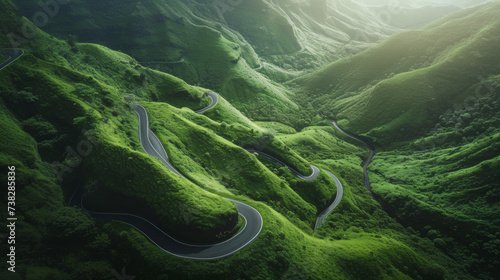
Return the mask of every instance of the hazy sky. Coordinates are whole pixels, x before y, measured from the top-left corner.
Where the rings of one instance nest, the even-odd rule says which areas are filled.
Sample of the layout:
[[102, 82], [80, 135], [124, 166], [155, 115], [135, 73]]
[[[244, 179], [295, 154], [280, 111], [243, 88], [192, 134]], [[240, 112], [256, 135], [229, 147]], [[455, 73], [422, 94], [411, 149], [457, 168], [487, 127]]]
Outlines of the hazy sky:
[[361, 3], [369, 5], [384, 5], [388, 4], [395, 5], [400, 5], [404, 7], [413, 7], [435, 5], [456, 5], [462, 7], [470, 7], [483, 4], [490, 2], [496, 2], [500, 0], [352, 0], [358, 3]]

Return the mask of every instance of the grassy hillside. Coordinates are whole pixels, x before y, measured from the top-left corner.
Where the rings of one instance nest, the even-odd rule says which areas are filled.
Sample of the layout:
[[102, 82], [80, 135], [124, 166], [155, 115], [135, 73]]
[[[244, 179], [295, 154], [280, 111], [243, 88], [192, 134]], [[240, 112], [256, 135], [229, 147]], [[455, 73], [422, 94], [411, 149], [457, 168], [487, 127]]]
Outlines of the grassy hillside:
[[426, 129], [432, 127], [439, 116], [449, 109], [453, 109], [454, 103], [462, 103], [469, 98], [474, 98], [482, 80], [499, 73], [498, 62], [500, 58], [495, 50], [498, 44], [500, 24], [496, 16], [500, 9], [500, 4], [491, 4], [485, 7], [464, 11], [427, 26], [423, 29], [399, 34], [377, 46], [348, 59], [337, 62], [317, 72], [293, 81], [292, 85], [297, 87], [301, 97], [311, 102], [313, 106], [332, 118], [337, 118], [340, 124], [349, 130], [369, 136], [381, 144], [413, 138], [424, 133]]
[[[98, 43], [124, 52], [137, 59], [140, 64], [180, 77], [189, 83], [213, 89], [220, 93], [234, 106], [248, 115], [260, 120], [271, 120], [281, 112], [297, 110], [297, 105], [292, 101], [293, 95], [285, 87], [271, 81], [281, 81], [291, 79], [305, 70], [311, 70], [337, 59], [362, 50], [370, 43], [380, 40], [395, 32], [393, 28], [384, 24], [373, 15], [371, 11], [348, 0], [333, 4], [325, 1], [299, 1], [291, 5], [286, 1], [271, 1], [265, 0], [222, 3], [207, 1], [166, 1], [162, 0], [132, 1], [87, 1], [77, 0], [68, 5], [61, 5], [58, 13], [43, 29], [54, 35], [65, 38], [75, 35], [80, 41]], [[24, 15], [30, 18], [40, 9], [29, 0], [16, 0]], [[265, 111], [257, 110], [267, 105], [273, 105]]]
[[224, 17], [230, 27], [240, 31], [241, 33], [256, 50], [260, 55], [286, 54], [299, 51], [301, 47], [299, 42], [294, 33], [294, 28], [286, 18], [274, 7], [265, 1], [243, 1], [239, 6], [231, 11]]
[[[0, 73], [0, 166], [16, 165], [18, 169], [18, 240], [23, 240], [17, 246], [20, 257], [17, 261], [18, 273], [0, 277], [13, 279], [108, 279], [115, 276], [109, 271], [126, 269], [127, 274], [147, 279], [305, 279], [470, 279], [466, 265], [444, 254], [425, 236], [400, 224], [390, 217], [365, 189], [360, 165], [365, 152], [343, 141], [331, 127], [308, 127], [299, 132], [282, 123], [269, 122], [261, 127], [223, 98], [215, 108], [203, 115], [191, 112], [209, 103], [202, 88], [191, 85], [170, 75], [141, 66], [132, 57], [99, 45], [58, 39], [40, 31], [23, 45], [26, 54]], [[256, 208], [263, 215], [264, 227], [255, 242], [233, 256], [210, 261], [187, 260], [173, 256], [159, 249], [135, 228], [117, 222], [93, 220], [79, 208], [65, 206], [76, 188], [82, 186], [89, 193], [84, 204], [97, 211], [126, 211], [146, 216], [168, 232], [184, 240], [203, 242], [217, 241], [229, 237], [226, 231], [237, 230], [237, 216], [234, 205], [218, 195], [236, 199]], [[244, 151], [241, 145], [256, 144], [272, 150], [302, 172], [310, 162], [338, 175], [344, 187], [344, 199], [320, 230], [313, 234], [312, 227], [317, 214], [333, 200], [336, 190], [331, 179], [324, 173], [314, 182], [302, 182], [291, 176], [289, 172]], [[139, 143], [137, 117], [129, 105], [134, 103], [145, 104], [150, 114], [151, 127], [165, 146], [175, 167], [182, 171], [190, 180], [176, 177], [154, 158], [145, 154]], [[5, 33], [20, 30], [21, 20], [9, 1], [0, 0], [0, 5], [7, 17], [0, 17], [0, 26], [14, 26], [0, 33], [0, 46], [10, 46]], [[227, 48], [227, 39], [213, 38]], [[6, 181], [7, 172], [1, 172], [0, 179]], [[1, 243], [2, 250], [7, 251], [7, 243]]]
[[[61, 6], [58, 14], [45, 29], [56, 35], [67, 38], [75, 34], [80, 41], [100, 43], [114, 49], [121, 50], [135, 58], [139, 64], [172, 74], [192, 84], [196, 84], [217, 91], [239, 109], [243, 109], [243, 103], [247, 106], [244, 111], [255, 115], [256, 109], [266, 104], [273, 104], [273, 111], [262, 113], [264, 118], [276, 115], [278, 111], [297, 109], [296, 104], [290, 100], [291, 94], [282, 86], [272, 82], [252, 69], [259, 65], [255, 52], [242, 36], [223, 26], [214, 19], [204, 19], [200, 14], [215, 14], [212, 5], [200, 5], [192, 1], [170, 1], [150, 0], [141, 2], [108, 0], [109, 1], [72, 1], [71, 5]], [[16, 1], [23, 9], [23, 14], [29, 17], [40, 9], [30, 1]]]
[[[406, 147], [378, 154], [371, 168], [373, 176], [373, 187], [375, 192], [380, 195], [392, 215], [396, 217], [404, 224], [413, 227], [429, 237], [439, 247], [455, 258], [461, 258], [469, 264], [476, 275], [495, 278], [499, 264], [498, 260], [499, 244], [498, 239], [500, 210], [498, 184], [499, 178], [497, 170], [500, 163], [499, 151], [500, 135], [498, 129], [500, 122], [500, 111], [499, 94], [495, 92], [479, 100], [476, 107], [458, 110], [441, 116], [440, 121], [426, 136], [411, 143]], [[495, 82], [500, 82], [498, 75]]]
[[[59, 179], [63, 181], [66, 194], [71, 194], [76, 187], [96, 180], [100, 182], [98, 192], [111, 193], [124, 200], [134, 197], [136, 204], [149, 205], [142, 208], [144, 212], [153, 215], [151, 219], [159, 221], [159, 225], [171, 231], [175, 228], [180, 231], [176, 234], [191, 240], [196, 231], [214, 229], [212, 236], [206, 234], [207, 240], [212, 240], [221, 231], [229, 230], [236, 225], [237, 219], [236, 207], [231, 203], [216, 196], [206, 194], [195, 186], [180, 182], [155, 160], [143, 153], [137, 137], [137, 118], [126, 101], [128, 91], [135, 92], [135, 99], [154, 98], [153, 91], [157, 91], [156, 86], [148, 87], [147, 75], [177, 86], [171, 89], [170, 98], [180, 94], [194, 98], [203, 96], [200, 90], [189, 86], [176, 78], [135, 65], [132, 58], [100, 46], [85, 44], [75, 46], [79, 51], [75, 55], [68, 43], [51, 38], [46, 34], [40, 32], [36, 39], [29, 42], [27, 54], [16, 64], [9, 66], [8, 71], [0, 73], [2, 98], [25, 130], [30, 132], [38, 143], [38, 150], [46, 161], [63, 162], [56, 165]], [[200, 217], [195, 218], [188, 228], [182, 228], [184, 221], [179, 219], [179, 205], [186, 205], [195, 209], [204, 204], [213, 205], [199, 209]], [[75, 152], [77, 145], [90, 136], [80, 130], [93, 131], [93, 145], [88, 153], [84, 149], [85, 160]], [[108, 204], [109, 199], [99, 200], [90, 200], [90, 205], [94, 208], [117, 211], [122, 210]], [[159, 194], [165, 192], [167, 184], [169, 188], [172, 203], [164, 204]], [[148, 192], [141, 191], [144, 181], [141, 177], [148, 172], [153, 173], [148, 177], [150, 188]], [[190, 105], [197, 108], [199, 101]], [[209, 215], [214, 215], [214, 220], [210, 221]], [[146, 164], [134, 166], [141, 161]], [[140, 79], [141, 74], [145, 75], [146, 79]], [[113, 173], [117, 176], [104, 176]]]
[[[296, 88], [299, 98], [303, 98], [309, 108], [319, 109], [325, 117], [340, 120], [340, 124], [346, 129], [369, 137], [377, 143], [378, 152], [370, 168], [370, 177], [374, 191], [385, 210], [403, 225], [411, 228], [430, 239], [439, 249], [460, 262], [476, 277], [483, 279], [496, 279], [498, 275], [498, 218], [499, 212], [496, 186], [499, 179], [495, 171], [499, 164], [498, 141], [498, 94], [500, 58], [496, 49], [500, 32], [500, 23], [496, 15], [500, 10], [499, 3], [458, 12], [421, 29], [396, 35], [378, 46], [347, 59], [335, 63], [313, 74], [294, 80], [290, 85]], [[293, 136], [286, 136], [301, 146], [305, 143], [314, 143], [302, 136], [300, 142]], [[317, 142], [309, 152], [316, 157]], [[294, 149], [303, 150], [290, 142], [285, 142]]]

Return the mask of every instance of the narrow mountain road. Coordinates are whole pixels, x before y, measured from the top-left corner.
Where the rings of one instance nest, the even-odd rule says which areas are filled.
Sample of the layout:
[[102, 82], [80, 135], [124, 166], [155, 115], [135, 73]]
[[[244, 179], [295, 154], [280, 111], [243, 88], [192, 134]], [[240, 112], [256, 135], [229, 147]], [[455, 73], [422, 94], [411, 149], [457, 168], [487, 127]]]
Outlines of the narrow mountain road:
[[[337, 188], [337, 192], [336, 197], [331, 205], [330, 205], [318, 215], [315, 223], [314, 230], [315, 231], [322, 225], [328, 216], [337, 206], [340, 202], [343, 196], [343, 187], [341, 183], [337, 177], [327, 170], [323, 170], [331, 176], [335, 183]], [[303, 180], [310, 181], [315, 180], [319, 176], [320, 172], [319, 168], [315, 166], [311, 165], [312, 170], [312, 174], [308, 176], [303, 175], [299, 172], [291, 167], [287, 165], [275, 157], [264, 152], [254, 149], [247, 149], [247, 151], [251, 153], [255, 153], [266, 158], [283, 167], [287, 167], [292, 174], [299, 178]]]
[[18, 49], [6, 49], [2, 50], [2, 53], [8, 57], [9, 57], [7, 61], [1, 64], [0, 65], [0, 70], [2, 70], [19, 58], [24, 54], [24, 50]]
[[176, 64], [185, 62], [185, 58], [182, 58], [176, 61], [147, 61], [137, 62], [142, 65], [143, 64]]
[[217, 105], [219, 100], [219, 97], [217, 93], [209, 91], [210, 92], [206, 92], [206, 93], [209, 97], [211, 100], [211, 104], [208, 106], [202, 109], [194, 111], [195, 113], [200, 114], [211, 109]]
[[330, 213], [337, 207], [341, 200], [343, 196], [343, 187], [340, 181], [335, 175], [330, 172], [326, 170], [323, 170], [326, 172], [332, 177], [335, 183], [337, 188], [337, 192], [336, 197], [332, 204], [320, 213], [317, 218], [316, 221], [315, 225], [314, 230], [315, 231], [323, 224]]
[[343, 134], [365, 145], [369, 150], [369, 155], [367, 159], [365, 161], [363, 166], [364, 178], [365, 185], [372, 195], [374, 194], [372, 190], [370, 182], [367, 168], [371, 163], [376, 153], [375, 149], [371, 144], [364, 140], [360, 137], [351, 133], [345, 131], [341, 128], [340, 128], [336, 122], [337, 121], [332, 121], [333, 126]]
[[235, 203], [239, 213], [246, 220], [246, 224], [243, 230], [230, 239], [221, 243], [210, 245], [194, 245], [188, 244], [178, 241], [160, 229], [151, 222], [146, 219], [136, 215], [121, 213], [103, 213], [90, 211], [85, 208], [84, 203], [84, 189], [80, 187], [75, 192], [69, 202], [69, 206], [76, 206], [80, 207], [96, 219], [121, 222], [129, 225], [135, 228], [145, 236], [160, 249], [170, 254], [183, 258], [205, 260], [221, 258], [232, 255], [250, 244], [260, 233], [263, 224], [261, 215], [256, 209], [240, 202], [233, 200], [229, 200]]
[[262, 63], [261, 59], [259, 58], [258, 57], [259, 67], [258, 67], [253, 70], [259, 70], [263, 68], [264, 66]]
[[262, 151], [261, 151], [254, 149], [245, 149], [250, 153], [255, 153], [268, 159], [283, 167], [287, 167], [292, 174], [303, 180], [311, 181], [316, 179], [318, 176], [320, 171], [319, 170], [316, 166], [311, 165], [312, 173], [311, 175], [307, 176], [303, 175], [299, 172], [291, 167], [287, 165], [278, 159]]
[[[122, 222], [132, 226], [142, 233], [158, 247], [164, 251], [176, 256], [184, 258], [205, 260], [225, 257], [234, 254], [248, 245], [255, 240], [262, 230], [263, 224], [263, 219], [259, 212], [254, 208], [246, 204], [230, 199], [224, 198], [235, 203], [239, 214], [245, 219], [245, 226], [243, 230], [230, 239], [217, 244], [205, 245], [201, 246], [188, 244], [178, 241], [163, 231], [146, 219], [135, 215], [122, 213], [103, 213], [93, 212], [85, 209], [83, 201], [84, 195], [84, 189], [79, 187], [70, 200], [70, 205], [75, 205], [81, 207], [93, 217], [97, 219], [109, 220]], [[135, 105], [134, 109], [138, 116], [139, 120], [139, 134], [141, 145], [146, 153], [157, 158], [171, 171], [181, 177], [185, 178], [182, 174], [172, 166], [168, 159], [168, 156], [162, 144], [155, 134], [150, 130], [147, 111], [142, 105]], [[211, 92], [206, 92], [213, 101], [209, 106], [196, 112], [204, 112], [214, 107], [218, 101], [218, 94]]]

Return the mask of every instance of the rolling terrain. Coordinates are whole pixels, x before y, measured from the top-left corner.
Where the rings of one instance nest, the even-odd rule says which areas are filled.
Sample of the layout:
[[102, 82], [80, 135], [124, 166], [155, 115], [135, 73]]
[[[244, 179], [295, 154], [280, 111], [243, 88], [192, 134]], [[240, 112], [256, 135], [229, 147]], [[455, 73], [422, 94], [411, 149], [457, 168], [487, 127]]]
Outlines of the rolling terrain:
[[[276, 81], [288, 80], [298, 75], [304, 70], [310, 70], [326, 64], [335, 59], [357, 52], [395, 32], [394, 28], [384, 24], [371, 15], [371, 11], [348, 0], [334, 2], [296, 0], [292, 6], [286, 1], [271, 1], [267, 0], [224, 2], [215, 5], [213, 1], [167, 1], [163, 0], [131, 1], [112, 0], [104, 1], [89, 1], [75, 0], [69, 5], [60, 5], [59, 11], [43, 29], [62, 38], [76, 38], [81, 41], [101, 44], [132, 56], [142, 65], [174, 75], [190, 83], [215, 90], [246, 115], [259, 120], [269, 120], [280, 112], [287, 111], [292, 112], [298, 108], [293, 99], [293, 94]], [[41, 8], [28, 0], [15, 0], [15, 4], [19, 6], [24, 15], [31, 19]], [[268, 22], [256, 20], [264, 17]], [[319, 20], [318, 12], [323, 14]]]
[[478, 278], [495, 278], [498, 267], [498, 220], [499, 208], [496, 188], [499, 179], [494, 170], [499, 165], [498, 136], [498, 92], [500, 72], [500, 58], [495, 50], [499, 42], [500, 26], [497, 15], [500, 10], [500, 4], [493, 3], [458, 12], [428, 25], [422, 29], [398, 34], [377, 46], [347, 59], [336, 62], [316, 72], [294, 80], [290, 84], [302, 98], [329, 118], [338, 120], [341, 127], [372, 140], [378, 152], [368, 170], [373, 192], [384, 208], [403, 225], [413, 228], [429, 238], [442, 250], [455, 259], [461, 259]]
[[[1, 279], [109, 279], [124, 271], [141, 279], [495, 279], [498, 266], [498, 147], [498, 34], [498, 4], [460, 11], [421, 29], [386, 37], [399, 31], [379, 21], [370, 9], [350, 1], [247, 1], [224, 12], [210, 1], [74, 1], [66, 5], [33, 37], [18, 42], [24, 54], [0, 71], [0, 169], [16, 165], [17, 191], [17, 273], [0, 272]], [[12, 49], [12, 34], [21, 34], [40, 7], [30, 1], [0, 0], [0, 49]], [[180, 258], [165, 248], [172, 239], [163, 239], [162, 233], [218, 258], [209, 261]], [[240, 204], [236, 200], [260, 213], [262, 228], [247, 237]], [[377, 155], [333, 125], [335, 119], [343, 129], [373, 141]], [[246, 241], [223, 254], [215, 244], [229, 244], [239, 236]], [[139, 218], [122, 224], [106, 213], [122, 213]], [[369, 177], [373, 193], [366, 189], [364, 172]], [[317, 62], [302, 66], [314, 57]], [[2, 241], [1, 251], [9, 249]], [[4, 171], [0, 180], [8, 181]]]
[[407, 140], [420, 135], [436, 123], [439, 116], [449, 109], [453, 109], [454, 103], [462, 104], [470, 97], [474, 97], [476, 90], [482, 82], [500, 72], [497, 62], [500, 58], [495, 50], [498, 43], [500, 23], [496, 15], [500, 8], [500, 4], [490, 4], [485, 7], [462, 11], [428, 25], [423, 29], [400, 33], [394, 36], [377, 46], [347, 59], [336, 62], [314, 73], [299, 78], [289, 83], [301, 93], [300, 97], [314, 105], [319, 104], [313, 107], [329, 117], [338, 119], [340, 125], [350, 131], [370, 137], [376, 142], [386, 145], [394, 142]]

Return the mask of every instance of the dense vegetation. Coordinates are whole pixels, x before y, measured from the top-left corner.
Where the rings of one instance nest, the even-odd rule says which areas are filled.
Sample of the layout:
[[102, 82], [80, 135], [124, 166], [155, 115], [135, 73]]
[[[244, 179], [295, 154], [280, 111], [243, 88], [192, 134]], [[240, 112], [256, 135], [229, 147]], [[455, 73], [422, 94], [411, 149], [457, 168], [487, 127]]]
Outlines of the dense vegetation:
[[498, 269], [499, 240], [498, 167], [500, 163], [498, 144], [499, 107], [498, 98], [500, 56], [494, 50], [498, 44], [500, 25], [497, 16], [500, 5], [492, 4], [460, 12], [433, 23], [420, 30], [398, 34], [378, 46], [347, 59], [336, 62], [316, 72], [291, 82], [301, 97], [329, 118], [338, 119], [340, 124], [349, 130], [369, 136], [375, 143], [379, 152], [370, 168], [373, 189], [385, 210], [402, 224], [411, 227], [433, 241], [436, 247], [463, 264], [464, 268], [481, 278], [494, 278]]
[[386, 145], [396, 141], [408, 140], [424, 133], [438, 121], [438, 117], [456, 103], [462, 104], [475, 97], [477, 89], [483, 81], [500, 72], [499, 64], [500, 58], [499, 53], [495, 51], [500, 41], [500, 22], [497, 16], [500, 6], [495, 3], [488, 6], [459, 12], [429, 25], [423, 29], [401, 33], [374, 47], [350, 58], [336, 62], [316, 72], [294, 80], [291, 84], [299, 87], [300, 97], [331, 118], [337, 118], [342, 126], [351, 131], [364, 134], [380, 144]]
[[[157, 0], [135, 1], [110, 0], [99, 1], [72, 0], [70, 5], [61, 5], [58, 13], [43, 29], [64, 39], [76, 34], [79, 41], [98, 43], [131, 55], [142, 65], [180, 77], [189, 83], [217, 91], [233, 105], [248, 116], [268, 120], [285, 111], [295, 111], [299, 107], [291, 101], [292, 95], [287, 89], [273, 80], [286, 80], [297, 76], [301, 70], [312, 69], [365, 48], [365, 44], [373, 42], [395, 32], [392, 28], [369, 16], [355, 14], [350, 17], [339, 17], [335, 22], [327, 21], [318, 22], [318, 13], [328, 16], [336, 16], [340, 13], [351, 15], [355, 7], [370, 15], [370, 11], [349, 0], [338, 4], [335, 10], [322, 10], [322, 1], [299, 0], [292, 5], [287, 1], [256, 0], [252, 1], [225, 1], [217, 2], [204, 0], [172, 1]], [[25, 16], [31, 17], [41, 9], [30, 0], [15, 0]], [[259, 67], [261, 61], [265, 67], [257, 72], [252, 70]], [[273, 62], [276, 66], [270, 66], [265, 61]], [[369, 25], [372, 30], [364, 30]], [[295, 14], [301, 14], [300, 20]], [[349, 37], [356, 37], [352, 42]]]
[[[498, 188], [500, 159], [500, 132], [498, 128], [500, 123], [500, 104], [497, 94], [487, 93], [489, 89], [483, 88], [486, 97], [478, 99], [474, 107], [458, 109], [441, 116], [440, 121], [428, 135], [411, 143], [406, 147], [380, 153], [370, 169], [377, 174], [373, 183], [374, 189], [383, 199], [390, 213], [396, 217], [403, 224], [413, 227], [429, 237], [437, 246], [456, 259], [461, 259], [474, 273], [483, 277], [488, 277], [487, 271], [499, 271], [500, 240], [498, 234], [500, 230], [500, 192]], [[497, 76], [496, 81], [496, 88], [500, 80]]]
[[[419, 31], [399, 34], [380, 45], [290, 83], [292, 90], [274, 81], [285, 81], [325, 63], [366, 48], [365, 43], [355, 44], [345, 54], [335, 50], [326, 51], [328, 44], [339, 46], [365, 27], [380, 23], [355, 9], [367, 10], [350, 1], [339, 1], [325, 9], [324, 1], [296, 1], [298, 5], [286, 5], [285, 1], [249, 1], [227, 12], [222, 20], [206, 1], [108, 1], [71, 1], [46, 27], [53, 35], [38, 30], [34, 38], [19, 41], [26, 54], [0, 73], [0, 168], [5, 171], [10, 164], [17, 167], [18, 238], [16, 274], [0, 272], [1, 279], [110, 279], [125, 266], [127, 274], [145, 279], [494, 279], [498, 265], [498, 185], [499, 101], [495, 86], [500, 82], [495, 47], [498, 42], [498, 4], [462, 12]], [[159, 249], [135, 228], [117, 222], [94, 220], [80, 208], [66, 206], [78, 186], [86, 189], [85, 206], [92, 210], [128, 212], [144, 216], [175, 237], [189, 242], [204, 243], [227, 239], [241, 227], [235, 205], [220, 196], [239, 200], [256, 208], [263, 215], [264, 227], [254, 243], [230, 257], [203, 262], [175, 257]], [[335, 173], [344, 185], [344, 199], [317, 232], [312, 231], [316, 217], [336, 196], [335, 184], [324, 171], [315, 181], [301, 181], [286, 169], [244, 150], [245, 146], [270, 151], [307, 176], [310, 163]], [[187, 177], [179, 178], [142, 150], [139, 142], [137, 117], [130, 105], [140, 103], [148, 109], [151, 129], [158, 135], [173, 165]], [[368, 152], [335, 130], [327, 120], [336, 116], [347, 129], [373, 137], [380, 151], [369, 170], [377, 200], [365, 189], [361, 165]], [[10, 33], [22, 34], [22, 26], [30, 23], [9, 0], [0, 0], [0, 48], [11, 48]], [[204, 92], [209, 88], [222, 94], [217, 106], [201, 115], [192, 112], [210, 104]], [[467, 97], [477, 89], [477, 75], [483, 75], [488, 90], [471, 103]], [[23, 7], [24, 15], [32, 15], [39, 8], [30, 1], [14, 1]], [[395, 31], [381, 23], [372, 42]], [[458, 86], [468, 85], [453, 101], [464, 105], [453, 108], [449, 100]], [[269, 31], [249, 24], [262, 16]], [[415, 123], [411, 133], [397, 133], [410, 120]], [[400, 106], [411, 109], [407, 115], [389, 111]], [[253, 70], [258, 66], [257, 53], [263, 57], [264, 69]], [[398, 99], [401, 88], [414, 90]], [[434, 121], [416, 118], [420, 114], [429, 114]], [[423, 95], [428, 99], [415, 105], [411, 102]], [[387, 106], [369, 103], [377, 100], [387, 100]], [[92, 38], [109, 47], [85, 42]], [[317, 55], [319, 63], [308, 64]], [[6, 181], [6, 173], [2, 171], [0, 180]], [[436, 83], [430, 91], [426, 83]], [[2, 253], [8, 248], [2, 241]], [[7, 208], [3, 198], [0, 207]]]

